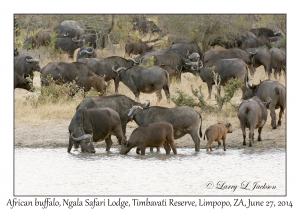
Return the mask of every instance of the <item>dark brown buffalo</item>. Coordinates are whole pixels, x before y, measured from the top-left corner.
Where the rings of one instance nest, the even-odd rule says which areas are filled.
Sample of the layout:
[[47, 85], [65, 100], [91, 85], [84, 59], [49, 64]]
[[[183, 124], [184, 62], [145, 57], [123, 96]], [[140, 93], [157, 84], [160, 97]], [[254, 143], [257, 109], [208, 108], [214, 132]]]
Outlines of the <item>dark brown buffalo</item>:
[[94, 48], [88, 46], [84, 46], [82, 47], [78, 50], [77, 55], [76, 61], [77, 61], [81, 58], [96, 58], [97, 56], [97, 54]]
[[233, 48], [229, 49], [221, 49], [223, 50], [216, 49], [212, 49], [208, 51], [203, 54], [203, 61], [204, 65], [207, 61], [214, 59], [216, 60], [220, 59], [224, 59], [239, 58], [243, 60], [248, 66], [252, 75], [255, 73], [254, 61], [253, 58], [256, 53], [254, 52], [247, 52], [241, 49], [237, 48]]
[[251, 84], [250, 83], [248, 88], [245, 87], [241, 90], [243, 90], [243, 94], [242, 99], [246, 100], [254, 96], [256, 96], [260, 98], [263, 102], [269, 101], [269, 99], [272, 99], [271, 103], [268, 108], [270, 111], [271, 120], [271, 124], [273, 129], [276, 129], [276, 116], [275, 109], [276, 109], [280, 108], [278, 124], [279, 127], [281, 124], [281, 120], [282, 114], [283, 114], [286, 107], [286, 89], [283, 85], [276, 81], [269, 80], [265, 80], [260, 83], [261, 84], [255, 85]]
[[70, 152], [74, 142], [77, 149], [80, 144], [82, 152], [95, 153], [93, 142], [97, 142], [105, 140], [106, 144], [106, 151], [109, 151], [113, 143], [111, 139], [111, 134], [117, 137], [119, 144], [121, 144], [121, 141], [125, 141], [126, 138], [122, 131], [120, 118], [117, 112], [109, 108], [97, 108], [89, 109], [83, 108], [78, 110], [77, 110], [72, 119], [68, 128], [69, 132], [69, 139], [68, 152]]
[[281, 70], [286, 71], [286, 52], [283, 50], [277, 48], [273, 48], [269, 51], [271, 58], [271, 63], [272, 67], [274, 70], [274, 75], [275, 79], [277, 79], [277, 75], [281, 76]]
[[270, 29], [262, 27], [263, 28], [253, 28], [249, 30], [257, 36], [258, 36], [265, 35], [263, 36], [269, 37], [280, 36], [281, 34], [281, 33], [277, 31], [278, 32], [271, 30], [273, 29]]
[[175, 67], [182, 73], [189, 72], [195, 74], [195, 70], [197, 70], [199, 66], [199, 62], [194, 62], [189, 59], [188, 56], [181, 53], [177, 52], [174, 50], [164, 50], [160, 51], [156, 51], [147, 53], [144, 55], [139, 59], [139, 63], [145, 66], [151, 61], [154, 60], [154, 61], [153, 65], [157, 65], [157, 66], [162, 64], [165, 65], [169, 65]]
[[68, 37], [64, 37], [66, 38], [56, 38], [55, 41], [55, 49], [60, 49], [68, 54], [69, 58], [73, 58], [74, 57], [74, 53], [76, 49], [83, 47], [84, 41], [85, 40], [79, 39], [79, 40], [72, 38]]
[[68, 63], [64, 62], [51, 62], [42, 68], [41, 73], [41, 82], [42, 86], [48, 86], [49, 84], [48, 77], [51, 77], [55, 82], [59, 84], [64, 83], [62, 84], [71, 82], [76, 81], [76, 82], [83, 77], [96, 76], [96, 75], [91, 68], [87, 65], [83, 63], [79, 62]]
[[17, 88], [25, 89], [32, 92], [34, 91], [34, 89], [32, 84], [32, 80], [28, 79], [28, 78], [26, 79], [20, 75], [16, 72], [14, 72], [14, 89]]
[[81, 27], [77, 21], [70, 20], [66, 20], [62, 22], [61, 22], [59, 26], [55, 27], [53, 30], [57, 33], [57, 37], [60, 38], [67, 38], [65, 37], [80, 39], [78, 38], [84, 34], [84, 30]]
[[211, 144], [215, 141], [219, 142], [218, 143], [218, 147], [216, 148], [219, 148], [221, 144], [220, 140], [221, 140], [222, 138], [223, 142], [224, 151], [226, 151], [226, 147], [225, 143], [226, 139], [226, 134], [228, 133], [232, 133], [233, 129], [232, 130], [232, 125], [229, 123], [223, 124], [225, 123], [218, 123], [208, 127], [205, 132], [203, 140], [204, 139], [205, 141], [205, 135], [207, 138], [207, 142], [206, 149], [207, 153], [209, 150], [209, 148], [211, 152], [212, 150]]
[[141, 150], [141, 155], [145, 155], [145, 151], [147, 147], [159, 147], [164, 146], [166, 153], [166, 154], [170, 154], [171, 149], [171, 147], [174, 154], [178, 154], [174, 143], [174, 133], [172, 124], [165, 122], [155, 122], [157, 123], [152, 123], [148, 125], [141, 126], [135, 129], [132, 133], [128, 141], [124, 141], [121, 143], [121, 147], [120, 154], [126, 155], [132, 148], [137, 147], [136, 152], [138, 155]]
[[268, 110], [267, 112], [267, 107], [270, 105], [271, 101], [267, 102], [263, 102], [259, 97], [255, 96], [251, 98], [242, 102], [239, 106], [238, 111], [238, 117], [243, 134], [243, 145], [246, 145], [246, 128], [249, 128], [249, 145], [251, 148], [252, 144], [252, 140], [254, 136], [254, 130], [258, 128], [258, 141], [261, 141], [261, 134], [263, 127], [267, 120]]
[[28, 50], [32, 50], [35, 49], [38, 44], [36, 39], [35, 36], [32, 36], [28, 37], [24, 40], [23, 47]]
[[254, 56], [254, 66], [257, 68], [261, 66], [261, 65], [265, 67], [264, 68], [266, 75], [270, 78], [272, 71], [271, 59], [271, 55], [270, 55], [269, 51], [264, 48], [249, 48], [245, 50], [247, 51], [256, 52], [256, 54]]
[[168, 65], [160, 64], [159, 67], [165, 70], [169, 73], [170, 81], [171, 79], [170, 83], [173, 80], [170, 78], [174, 78], [177, 82], [180, 82], [181, 78], [180, 77], [181, 75], [179, 70], [175, 67]]
[[112, 94], [114, 95], [105, 96], [97, 97], [99, 96], [93, 97], [87, 97], [82, 100], [79, 104], [76, 109], [77, 110], [81, 108], [88, 108], [86, 109], [95, 108], [103, 108], [108, 107], [116, 111], [120, 116], [123, 133], [126, 134], [126, 126], [127, 124], [130, 120], [130, 118], [128, 117], [126, 112], [133, 106], [140, 106], [144, 108], [148, 107], [151, 103], [149, 102], [143, 104], [135, 101], [128, 97], [124, 95], [118, 94]]
[[198, 58], [202, 59], [203, 55], [203, 54], [199, 46], [197, 45], [199, 44], [193, 43], [178, 42], [176, 43], [172, 43], [172, 46], [171, 44], [170, 49], [176, 49], [181, 50], [188, 54], [191, 54], [195, 52], [199, 54], [200, 57]]
[[35, 36], [36, 41], [37, 43], [36, 47], [39, 48], [41, 46], [48, 46], [50, 44], [51, 40], [51, 38], [52, 30], [40, 30]]
[[101, 58], [81, 58], [77, 61], [84, 63], [85, 63], [91, 68], [92, 68], [96, 75], [105, 75], [105, 81], [107, 82], [111, 80], [114, 80], [115, 88], [115, 92], [118, 92], [119, 83], [119, 79], [116, 72], [112, 71], [113, 66], [119, 67], [123, 67], [128, 68], [134, 65], [135, 61], [131, 58], [127, 59], [117, 56], [109, 56], [111, 57]]
[[160, 32], [161, 30], [154, 22], [149, 20], [144, 16], [135, 16], [132, 21], [133, 27], [134, 30], [138, 30], [144, 33], [145, 33], [152, 32], [150, 33]]
[[254, 48], [262, 47], [266, 46], [269, 50], [272, 47], [270, 41], [267, 37], [262, 35], [262, 36], [257, 37], [253, 38], [246, 39], [241, 45], [240, 47], [241, 49]]
[[[206, 83], [208, 87], [209, 97], [208, 95], [209, 100], [211, 97], [212, 87], [216, 82], [214, 77], [215, 77], [214, 73], [218, 75], [218, 79], [217, 84], [219, 86], [225, 86], [228, 81], [232, 78], [236, 78], [240, 79], [243, 83], [245, 88], [247, 86], [249, 78], [248, 75], [249, 74], [247, 65], [246, 65], [242, 59], [236, 58], [232, 58], [234, 59], [229, 59], [211, 60], [207, 61], [203, 67], [199, 68], [199, 74], [202, 81]], [[217, 89], [219, 90], [218, 94], [220, 94], [220, 88]], [[212, 70], [213, 68], [214, 72], [213, 74]]]
[[98, 76], [93, 76], [85, 77], [81, 78], [76, 81], [76, 86], [72, 87], [70, 91], [70, 95], [74, 96], [77, 91], [78, 93], [78, 90], [83, 89], [84, 93], [84, 97], [85, 97], [85, 93], [89, 91], [93, 88], [95, 90], [101, 94], [99, 95], [105, 95], [106, 91], [107, 83], [105, 82], [103, 77], [96, 75]]
[[125, 54], [127, 54], [129, 56], [133, 55], [142, 54], [142, 53], [147, 51], [152, 50], [153, 47], [152, 46], [148, 46], [147, 43], [141, 42], [137, 43], [127, 43], [125, 46]]
[[24, 78], [28, 77], [31, 79], [33, 79], [33, 72], [35, 71], [39, 72], [41, 69], [39, 65], [39, 61], [38, 59], [34, 59], [30, 56], [24, 55], [19, 55], [21, 56], [14, 57], [14, 71], [16, 71], [20, 76], [21, 74]]
[[174, 131], [174, 138], [177, 139], [182, 137], [187, 134], [190, 134], [195, 144], [195, 151], [200, 152], [200, 137], [202, 137], [202, 118], [201, 114], [192, 108], [187, 106], [182, 106], [171, 108], [162, 107], [158, 106], [153, 106], [146, 108], [139, 106], [133, 106], [129, 111], [128, 116], [132, 118], [139, 126], [146, 125], [156, 122], [168, 122], [172, 124]]
[[153, 66], [145, 68], [138, 66], [132, 66], [134, 67], [127, 68], [121, 67], [117, 69], [112, 70], [118, 73], [119, 80], [123, 82], [134, 94], [137, 101], [139, 101], [139, 96], [141, 92], [150, 94], [155, 92], [157, 96], [159, 103], [162, 99], [161, 91], [164, 90], [166, 97], [169, 101], [170, 96], [169, 87], [169, 75], [167, 71], [163, 69], [158, 66]]

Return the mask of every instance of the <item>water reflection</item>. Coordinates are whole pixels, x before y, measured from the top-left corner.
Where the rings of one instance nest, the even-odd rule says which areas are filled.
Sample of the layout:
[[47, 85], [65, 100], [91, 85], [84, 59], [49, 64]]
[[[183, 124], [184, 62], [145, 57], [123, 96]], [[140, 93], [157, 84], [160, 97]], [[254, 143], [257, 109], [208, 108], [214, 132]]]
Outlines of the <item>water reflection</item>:
[[[15, 195], [22, 195], [250, 195], [285, 195], [285, 149], [258, 149], [254, 150], [249, 148], [224, 151], [221, 149], [206, 153], [206, 149], [196, 153], [192, 148], [178, 148], [178, 154], [165, 155], [165, 151], [150, 153], [148, 149], [145, 156], [137, 155], [133, 149], [126, 155], [119, 155], [119, 148], [112, 148], [110, 153], [98, 148], [96, 153], [92, 154], [77, 152], [67, 153], [65, 148], [16, 148], [15, 149]], [[276, 190], [263, 190], [247, 191], [239, 188], [233, 192], [229, 190], [221, 190], [216, 188], [219, 182], [225, 182], [232, 185], [240, 185], [245, 181], [253, 182], [258, 181], [262, 183], [266, 182], [276, 186]], [[210, 180], [215, 186], [209, 190], [206, 185]]]

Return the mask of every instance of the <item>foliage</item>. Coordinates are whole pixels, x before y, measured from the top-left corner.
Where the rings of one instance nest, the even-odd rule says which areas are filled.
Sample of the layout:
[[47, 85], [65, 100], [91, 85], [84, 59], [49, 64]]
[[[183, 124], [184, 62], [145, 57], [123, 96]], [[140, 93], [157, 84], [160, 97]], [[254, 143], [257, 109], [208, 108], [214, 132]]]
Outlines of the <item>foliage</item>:
[[[211, 106], [206, 103], [204, 99], [204, 96], [201, 90], [202, 88], [201, 84], [198, 88], [199, 89], [194, 89], [193, 86], [191, 86], [192, 92], [194, 96], [194, 97], [188, 95], [188, 94], [181, 90], [177, 89], [176, 89], [175, 93], [177, 94], [171, 96], [171, 100], [175, 103], [176, 106], [184, 106], [195, 107], [199, 107], [202, 111], [211, 112], [215, 109]], [[197, 100], [198, 98], [198, 101], [195, 100], [195, 96]]]
[[[215, 98], [217, 102], [219, 107], [219, 111], [220, 111], [225, 103], [229, 103], [233, 96], [236, 91], [243, 86], [243, 83], [241, 79], [235, 78], [231, 78], [224, 87], [224, 95], [222, 96], [217, 94], [216, 93]], [[220, 88], [220, 86], [216, 86], [216, 88]]]
[[144, 65], [140, 63], [139, 66], [147, 68], [146, 67], [154, 66], [155, 64], [155, 58], [156, 57], [152, 56], [150, 58], [145, 65]]

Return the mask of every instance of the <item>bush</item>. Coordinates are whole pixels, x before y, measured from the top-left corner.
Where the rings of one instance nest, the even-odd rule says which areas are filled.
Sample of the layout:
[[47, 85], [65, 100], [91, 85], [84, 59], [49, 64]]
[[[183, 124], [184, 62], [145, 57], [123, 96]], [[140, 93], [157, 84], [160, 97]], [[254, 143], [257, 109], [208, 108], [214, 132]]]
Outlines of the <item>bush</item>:
[[141, 64], [139, 64], [139, 66], [147, 68], [146, 67], [154, 66], [155, 61], [155, 57], [153, 56], [152, 55], [145, 65]]

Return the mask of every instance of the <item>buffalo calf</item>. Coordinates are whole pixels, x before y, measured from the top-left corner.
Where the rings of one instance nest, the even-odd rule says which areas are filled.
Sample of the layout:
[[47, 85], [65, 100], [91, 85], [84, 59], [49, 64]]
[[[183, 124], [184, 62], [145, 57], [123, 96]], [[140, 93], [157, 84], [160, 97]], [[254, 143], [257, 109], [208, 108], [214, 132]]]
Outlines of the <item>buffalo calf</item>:
[[262, 102], [260, 98], [256, 96], [242, 102], [239, 107], [238, 110], [238, 116], [243, 134], [243, 145], [247, 145], [245, 140], [246, 136], [246, 132], [245, 129], [249, 127], [249, 145], [251, 148], [252, 144], [252, 140], [254, 135], [254, 130], [258, 128], [258, 141], [261, 141], [261, 135], [262, 129], [267, 120], [268, 113], [267, 108], [270, 105], [271, 101], [267, 102]]
[[213, 141], [217, 141], [218, 143], [218, 147], [216, 148], [219, 148], [221, 144], [220, 140], [221, 140], [222, 138], [223, 142], [224, 151], [226, 151], [225, 142], [227, 133], [232, 133], [232, 126], [230, 123], [222, 124], [224, 123], [220, 123], [212, 125], [211, 126], [207, 128], [205, 132], [204, 139], [205, 141], [205, 136], [207, 136], [207, 140], [208, 140], [206, 147], [206, 151], [208, 151], [210, 149], [211, 152], [212, 150], [211, 144], [213, 143]]
[[128, 141], [123, 141], [121, 147], [120, 154], [122, 154], [126, 155], [132, 148], [137, 147], [136, 152], [138, 155], [140, 150], [141, 151], [141, 155], [145, 155], [146, 146], [147, 147], [159, 147], [163, 145], [166, 151], [166, 154], [170, 154], [171, 149], [171, 147], [174, 154], [178, 154], [174, 143], [174, 139], [173, 128], [172, 124], [165, 122], [156, 122], [158, 123], [154, 123], [136, 128], [132, 133]]

